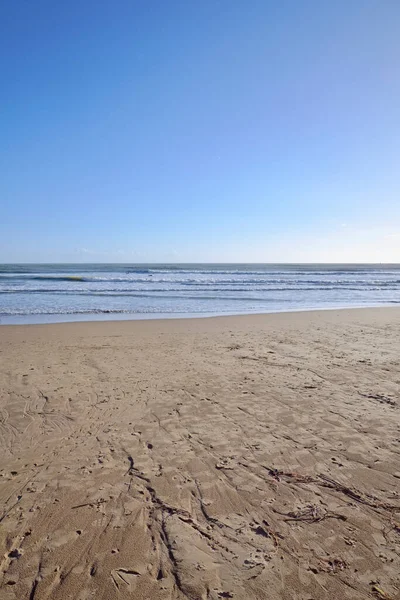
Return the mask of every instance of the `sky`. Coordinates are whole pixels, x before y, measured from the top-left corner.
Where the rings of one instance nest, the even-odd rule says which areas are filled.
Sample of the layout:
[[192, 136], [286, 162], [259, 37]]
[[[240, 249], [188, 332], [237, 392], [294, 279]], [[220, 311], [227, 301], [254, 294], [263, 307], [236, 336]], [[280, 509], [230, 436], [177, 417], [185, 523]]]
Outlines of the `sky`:
[[159, 0], [68, 0], [16, 0], [0, 4], [0, 64], [1, 86], [0, 136], [0, 262], [400, 262], [400, 2], [396, 0]]

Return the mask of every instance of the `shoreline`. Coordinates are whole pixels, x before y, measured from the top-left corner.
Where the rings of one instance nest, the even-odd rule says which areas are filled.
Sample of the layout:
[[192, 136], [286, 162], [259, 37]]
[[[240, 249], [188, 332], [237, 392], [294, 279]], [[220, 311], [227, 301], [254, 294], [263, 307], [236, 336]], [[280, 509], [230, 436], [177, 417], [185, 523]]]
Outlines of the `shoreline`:
[[[254, 317], [261, 317], [271, 315], [326, 312], [347, 311], [393, 309], [399, 308], [397, 300], [390, 303], [374, 304], [368, 305], [340, 306], [309, 308], [300, 308], [276, 310], [266, 312], [224, 313], [156, 313], [152, 314], [146, 313], [127, 313], [123, 315], [116, 313], [110, 318], [108, 313], [94, 314], [89, 319], [87, 313], [80, 318], [76, 318], [80, 314], [63, 315], [59, 314], [55, 315], [43, 315], [47, 318], [52, 317], [56, 320], [41, 320], [42, 315], [38, 315], [40, 320], [32, 322], [19, 321], [19, 319], [29, 318], [36, 315], [18, 315], [18, 320], [15, 322], [3, 322], [3, 320], [9, 318], [14, 319], [14, 316], [6, 315], [0, 318], [0, 331], [2, 327], [29, 326], [56, 325], [79, 324], [102, 323], [125, 322], [132, 323], [136, 322], [167, 321], [181, 321], [203, 319], [216, 319]], [[59, 320], [70, 316], [65, 320]]]

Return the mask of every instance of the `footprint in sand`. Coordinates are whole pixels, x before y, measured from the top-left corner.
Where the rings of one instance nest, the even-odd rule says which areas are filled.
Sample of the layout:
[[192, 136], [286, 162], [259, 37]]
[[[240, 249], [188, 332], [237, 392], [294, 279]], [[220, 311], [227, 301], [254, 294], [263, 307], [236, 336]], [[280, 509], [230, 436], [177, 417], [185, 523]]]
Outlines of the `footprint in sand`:
[[55, 530], [51, 536], [48, 540], [47, 546], [49, 550], [53, 550], [62, 546], [70, 542], [75, 540], [82, 534], [82, 530], [69, 531], [61, 530]]
[[111, 570], [111, 577], [115, 586], [118, 591], [123, 587], [128, 588], [129, 591], [133, 591], [136, 586], [136, 580], [140, 573], [134, 570], [123, 568]]

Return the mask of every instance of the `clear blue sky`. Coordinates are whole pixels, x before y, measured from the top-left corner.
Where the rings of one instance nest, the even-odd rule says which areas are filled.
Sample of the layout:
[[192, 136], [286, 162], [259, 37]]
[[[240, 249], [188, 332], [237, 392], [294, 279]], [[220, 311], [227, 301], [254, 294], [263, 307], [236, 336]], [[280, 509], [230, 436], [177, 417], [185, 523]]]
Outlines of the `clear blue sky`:
[[400, 261], [400, 0], [128, 0], [12, 1], [0, 3], [1, 112], [0, 117], [0, 262], [116, 261], [121, 262], [174, 261]]

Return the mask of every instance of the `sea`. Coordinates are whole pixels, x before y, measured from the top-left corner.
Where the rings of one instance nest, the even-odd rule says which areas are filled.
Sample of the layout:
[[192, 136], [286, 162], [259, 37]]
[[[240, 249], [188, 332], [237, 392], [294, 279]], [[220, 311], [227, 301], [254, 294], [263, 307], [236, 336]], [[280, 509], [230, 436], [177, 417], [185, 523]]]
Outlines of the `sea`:
[[247, 314], [305, 310], [394, 305], [400, 303], [400, 264], [167, 264], [2, 264], [0, 268], [0, 324], [123, 319], [132, 319]]

